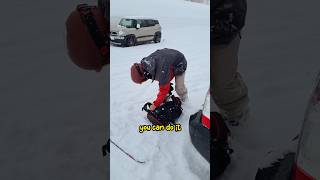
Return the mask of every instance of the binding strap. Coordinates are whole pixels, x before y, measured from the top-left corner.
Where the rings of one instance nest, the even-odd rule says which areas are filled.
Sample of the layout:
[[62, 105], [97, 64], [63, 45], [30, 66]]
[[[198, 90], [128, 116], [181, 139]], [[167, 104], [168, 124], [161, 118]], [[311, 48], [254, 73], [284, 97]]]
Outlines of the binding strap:
[[100, 50], [101, 54], [103, 57], [103, 59], [101, 59], [101, 63], [103, 64], [106, 62], [104, 62], [107, 57], [108, 51], [107, 44], [107, 40], [106, 35], [103, 34], [99, 28], [92, 12], [92, 9], [97, 7], [93, 6], [89, 6], [88, 4], [79, 4], [77, 7], [77, 11], [78, 11], [81, 17], [82, 21], [87, 27], [90, 34], [95, 44], [98, 48]]

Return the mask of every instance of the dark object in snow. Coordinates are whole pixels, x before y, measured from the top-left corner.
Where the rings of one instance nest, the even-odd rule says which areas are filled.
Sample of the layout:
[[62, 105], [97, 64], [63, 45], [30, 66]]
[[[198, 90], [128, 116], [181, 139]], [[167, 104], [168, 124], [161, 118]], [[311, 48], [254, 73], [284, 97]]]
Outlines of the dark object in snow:
[[295, 157], [295, 153], [288, 153], [282, 159], [278, 159], [276, 162], [272, 163], [270, 167], [262, 168], [263, 169], [258, 169], [258, 171], [256, 175], [255, 180], [291, 180], [291, 177], [294, 166]]
[[102, 150], [103, 156], [106, 156], [108, 152], [109, 154], [110, 152], [110, 140], [109, 138], [107, 144], [103, 145]]
[[228, 137], [230, 132], [225, 123], [221, 115], [217, 112], [211, 112], [210, 115], [211, 123], [213, 128], [207, 127], [202, 123], [205, 121], [202, 121], [203, 117], [202, 110], [201, 110], [196, 113], [190, 117], [189, 125], [189, 129], [192, 143], [198, 151], [210, 164], [211, 174], [211, 178], [215, 178], [221, 175], [229, 164], [230, 162], [230, 154], [234, 151], [229, 148], [228, 141]]
[[210, 149], [211, 153], [211, 163], [212, 161], [211, 167], [213, 168], [213, 172], [212, 173], [213, 177], [216, 177], [222, 174], [231, 161], [230, 156], [233, 152], [233, 151], [229, 146], [228, 142], [228, 138], [230, 134], [230, 131], [225, 123], [224, 119], [223, 118], [220, 113], [216, 112], [211, 112], [210, 115], [212, 120], [213, 128], [212, 130], [211, 128], [211, 145]]
[[191, 138], [192, 143], [201, 155], [209, 162], [210, 162], [210, 129], [206, 128], [201, 122], [202, 116], [202, 110], [201, 110], [196, 113], [192, 115], [191, 115], [189, 123], [189, 131]]
[[72, 61], [79, 67], [84, 69], [100, 71], [104, 65], [109, 63], [109, 43], [107, 34], [109, 25], [106, 20], [101, 9], [95, 6], [90, 6], [86, 4], [80, 4], [69, 16], [66, 22], [66, 41], [67, 45], [68, 53]]
[[179, 118], [182, 113], [181, 102], [179, 98], [174, 96], [175, 95], [170, 95], [165, 103], [164, 103], [158, 107], [153, 111], [152, 111], [148, 109], [151, 105], [151, 103], [149, 102], [144, 105], [142, 109], [143, 110], [147, 112], [147, 117], [152, 124], [155, 125], [166, 125], [171, 124], [169, 123], [175, 124], [175, 121]]

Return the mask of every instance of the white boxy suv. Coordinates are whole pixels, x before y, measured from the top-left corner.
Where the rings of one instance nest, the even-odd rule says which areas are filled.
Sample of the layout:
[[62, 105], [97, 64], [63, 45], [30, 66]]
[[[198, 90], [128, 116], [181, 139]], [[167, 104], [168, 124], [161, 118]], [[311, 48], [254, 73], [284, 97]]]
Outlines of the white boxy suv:
[[123, 17], [125, 18], [121, 18], [120, 22], [118, 24], [115, 28], [111, 30], [110, 35], [110, 40], [111, 44], [118, 45], [125, 47], [133, 46], [139, 43], [148, 42], [152, 41], [158, 44], [161, 40], [161, 27], [158, 20], [152, 18], [138, 17]]

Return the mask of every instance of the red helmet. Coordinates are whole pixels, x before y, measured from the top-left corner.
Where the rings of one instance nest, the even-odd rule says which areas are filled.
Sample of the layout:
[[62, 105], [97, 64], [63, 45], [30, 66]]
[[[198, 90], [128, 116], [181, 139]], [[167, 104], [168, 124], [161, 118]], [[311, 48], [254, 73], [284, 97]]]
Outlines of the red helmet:
[[142, 64], [138, 63], [134, 63], [131, 67], [131, 77], [132, 81], [138, 84], [141, 84], [142, 82], [146, 81], [146, 78], [144, 77]]
[[95, 6], [89, 6], [86, 4], [82, 4], [77, 6], [76, 10], [71, 13], [68, 18], [66, 22], [67, 40], [67, 45], [68, 53], [71, 59], [75, 64], [84, 69], [100, 71], [104, 65], [109, 64], [109, 53], [108, 36], [107, 31], [109, 24], [107, 20], [104, 16], [100, 9]]

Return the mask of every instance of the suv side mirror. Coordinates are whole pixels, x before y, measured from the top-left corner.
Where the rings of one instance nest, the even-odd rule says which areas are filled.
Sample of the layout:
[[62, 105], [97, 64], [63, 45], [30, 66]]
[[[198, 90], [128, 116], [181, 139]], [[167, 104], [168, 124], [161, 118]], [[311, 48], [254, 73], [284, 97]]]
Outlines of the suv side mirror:
[[136, 29], [140, 29], [141, 28], [140, 24], [137, 24], [136, 27]]

